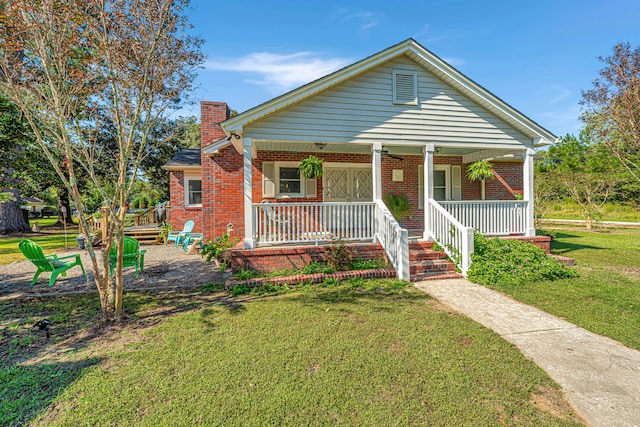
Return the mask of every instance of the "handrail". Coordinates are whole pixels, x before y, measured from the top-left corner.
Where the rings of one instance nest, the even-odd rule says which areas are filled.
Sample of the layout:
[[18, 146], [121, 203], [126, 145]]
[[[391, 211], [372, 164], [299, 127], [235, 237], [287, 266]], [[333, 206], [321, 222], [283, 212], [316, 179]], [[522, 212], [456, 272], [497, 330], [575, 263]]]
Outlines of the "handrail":
[[439, 202], [440, 206], [448, 212], [461, 223], [465, 226], [472, 228], [483, 234], [494, 235], [503, 235], [526, 234], [527, 229], [526, 212], [528, 202], [515, 200], [507, 201], [495, 201], [443, 201]]
[[141, 212], [134, 215], [134, 226], [138, 227], [139, 226], [150, 224], [152, 222], [151, 215], [151, 208], [147, 208], [147, 209]]
[[402, 228], [381, 200], [376, 200], [375, 204], [376, 224], [375, 234], [376, 238], [381, 244], [387, 255], [389, 260], [395, 269], [399, 279], [409, 281], [410, 279], [408, 230]]
[[466, 276], [467, 271], [471, 264], [471, 255], [474, 250], [473, 236], [474, 228], [465, 226], [435, 200], [429, 198], [427, 202], [428, 212], [428, 228], [430, 235], [444, 250], [460, 269], [463, 275]]

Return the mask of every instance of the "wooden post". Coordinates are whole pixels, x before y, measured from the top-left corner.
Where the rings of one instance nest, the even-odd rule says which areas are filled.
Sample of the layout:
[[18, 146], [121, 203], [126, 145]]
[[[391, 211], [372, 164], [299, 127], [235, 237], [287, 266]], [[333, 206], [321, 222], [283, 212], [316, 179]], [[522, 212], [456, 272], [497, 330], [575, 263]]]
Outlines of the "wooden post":
[[433, 197], [433, 158], [435, 150], [435, 144], [426, 144], [424, 147], [424, 166], [423, 170], [424, 186], [424, 226], [423, 239], [428, 240], [431, 234], [430, 225], [431, 220], [429, 210], [429, 205], [430, 201]]
[[253, 228], [252, 189], [252, 139], [244, 137], [242, 141], [243, 145], [244, 163], [244, 225], [244, 248], [248, 249], [253, 248], [255, 244], [253, 238]]

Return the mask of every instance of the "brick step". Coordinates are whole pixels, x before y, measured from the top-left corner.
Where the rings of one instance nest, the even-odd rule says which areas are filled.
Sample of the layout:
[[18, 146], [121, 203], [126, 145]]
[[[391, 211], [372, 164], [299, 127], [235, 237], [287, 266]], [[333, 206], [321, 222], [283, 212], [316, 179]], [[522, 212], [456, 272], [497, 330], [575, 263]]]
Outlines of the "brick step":
[[460, 279], [464, 277], [461, 274], [456, 272], [446, 272], [444, 273], [426, 273], [414, 276], [412, 274], [412, 282], [415, 282], [427, 280], [435, 280], [456, 279]]
[[416, 241], [411, 240], [413, 241], [409, 241], [409, 249], [411, 250], [415, 250], [422, 249], [429, 250], [433, 247], [434, 243], [434, 241], [415, 240]]
[[452, 262], [445, 260], [426, 260], [410, 264], [410, 275], [418, 275], [423, 273], [436, 272], [440, 272], [455, 271], [455, 266]]
[[427, 260], [446, 259], [446, 253], [437, 251], [429, 250], [410, 250], [409, 257], [411, 262]]

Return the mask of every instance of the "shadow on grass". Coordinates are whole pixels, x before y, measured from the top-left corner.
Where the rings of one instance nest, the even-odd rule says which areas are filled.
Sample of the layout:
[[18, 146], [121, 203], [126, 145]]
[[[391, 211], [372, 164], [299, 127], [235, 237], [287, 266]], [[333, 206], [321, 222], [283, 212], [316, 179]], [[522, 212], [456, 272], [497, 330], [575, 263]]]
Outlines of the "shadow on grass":
[[101, 359], [93, 359], [80, 362], [73, 362], [31, 365], [27, 366], [13, 366], [0, 369], [0, 416], [0, 422], [4, 425], [26, 425], [45, 411], [56, 397], [60, 393], [77, 379], [84, 374], [88, 368], [99, 363]]
[[[392, 301], [396, 303], [410, 302], [428, 299], [430, 298], [422, 292], [411, 289], [390, 287], [383, 282], [375, 282], [371, 281], [367, 283], [376, 283], [380, 285], [373, 288], [364, 288], [356, 286], [319, 287], [305, 292], [297, 292], [286, 296], [289, 300], [298, 302], [304, 305], [316, 305], [323, 309], [328, 304], [358, 304], [362, 302], [378, 302], [382, 303]], [[376, 305], [373, 310], [388, 311], [388, 307], [381, 305]], [[342, 310], [338, 307], [333, 307], [332, 310]]]
[[593, 249], [604, 250], [606, 249], [597, 246], [589, 245], [565, 241], [568, 239], [579, 239], [583, 237], [581, 236], [561, 232], [557, 232], [554, 238], [551, 243], [551, 249], [552, 253], [559, 255], [565, 255], [575, 251], [578, 251], [584, 249]]

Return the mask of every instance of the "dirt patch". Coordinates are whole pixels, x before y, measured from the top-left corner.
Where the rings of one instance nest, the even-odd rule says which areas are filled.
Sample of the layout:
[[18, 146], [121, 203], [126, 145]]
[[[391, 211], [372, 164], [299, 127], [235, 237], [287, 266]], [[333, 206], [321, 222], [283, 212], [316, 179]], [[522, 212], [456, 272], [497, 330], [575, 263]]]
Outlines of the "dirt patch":
[[640, 267], [615, 267], [617, 268], [612, 268], [610, 269], [618, 272], [624, 277], [628, 279], [636, 281], [640, 281]]
[[472, 344], [473, 343], [473, 339], [471, 337], [465, 336], [462, 336], [454, 338], [454, 341], [464, 346], [468, 346]]
[[530, 402], [542, 411], [549, 413], [557, 417], [567, 420], [571, 420], [586, 425], [586, 420], [579, 416], [564, 397], [559, 389], [548, 386], [537, 386], [535, 391], [531, 395]]

